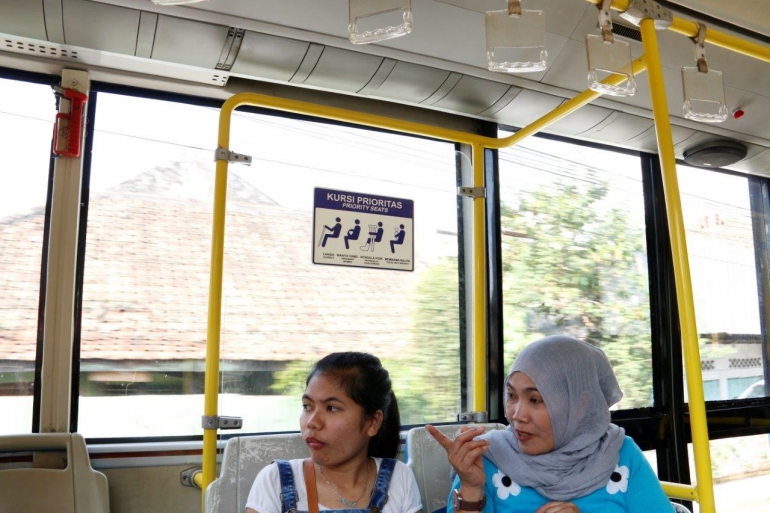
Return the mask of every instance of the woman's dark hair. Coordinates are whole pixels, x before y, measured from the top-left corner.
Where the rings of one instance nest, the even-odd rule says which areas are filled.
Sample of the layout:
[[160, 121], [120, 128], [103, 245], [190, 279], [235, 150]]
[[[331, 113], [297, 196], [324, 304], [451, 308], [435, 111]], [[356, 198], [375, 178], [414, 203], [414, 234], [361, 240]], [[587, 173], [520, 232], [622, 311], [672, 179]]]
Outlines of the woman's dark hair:
[[382, 424], [377, 434], [370, 441], [368, 448], [368, 457], [396, 458], [400, 442], [400, 417], [396, 397], [392, 390], [392, 384], [387, 370], [383, 368], [379, 358], [367, 353], [357, 352], [339, 352], [327, 355], [315, 364], [306, 381], [306, 386], [315, 375], [322, 375], [336, 380], [354, 402], [361, 406], [367, 416], [373, 415], [380, 409], [383, 413]]

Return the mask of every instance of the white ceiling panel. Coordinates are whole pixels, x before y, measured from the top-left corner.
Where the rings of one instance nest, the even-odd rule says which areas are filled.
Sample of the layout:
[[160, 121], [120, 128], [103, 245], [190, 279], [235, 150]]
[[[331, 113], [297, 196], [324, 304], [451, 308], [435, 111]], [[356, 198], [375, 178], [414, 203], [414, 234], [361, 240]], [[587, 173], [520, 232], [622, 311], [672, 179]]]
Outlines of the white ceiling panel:
[[383, 60], [382, 58], [331, 47], [326, 47], [320, 57], [312, 72], [304, 83], [313, 86], [329, 89], [352, 92], [356, 92], [362, 89], [374, 76]]
[[600, 124], [611, 115], [613, 111], [592, 105], [587, 105], [572, 113], [551, 125], [548, 131], [564, 135], [577, 135], [585, 132]]
[[754, 156], [747, 156], [747, 158], [729, 167], [731, 169], [738, 171], [743, 171], [770, 177], [770, 149], [762, 147], [757, 147], [762, 151], [758, 151]]
[[463, 76], [455, 86], [440, 100], [433, 104], [436, 107], [447, 110], [472, 114], [479, 114], [488, 109], [504, 96], [511, 86], [470, 76]]
[[82, 0], [62, 0], [63, 16], [65, 40], [67, 44], [117, 53], [131, 55], [135, 54], [140, 15], [140, 11]]
[[[575, 26], [575, 20], [581, 18], [586, 10], [592, 6], [586, 2], [576, 2], [560, 0], [527, 0], [522, 4], [522, 8], [528, 10], [541, 10], [545, 12], [546, 26], [546, 31], [566, 37], [570, 36]], [[483, 13], [488, 11], [503, 10], [507, 9], [507, 0], [434, 0], [436, 1], [476, 12]]]
[[578, 135], [585, 137], [611, 143], [624, 143], [639, 136], [644, 133], [653, 126], [653, 120], [619, 112], [614, 112], [611, 116], [595, 127]]
[[231, 70], [235, 74], [249, 75], [273, 80], [286, 81], [290, 80], [299, 67], [307, 51], [309, 43], [270, 35], [246, 31], [243, 38], [240, 49]]
[[227, 37], [228, 27], [167, 16], [159, 16], [157, 22], [156, 35], [152, 53], [152, 59], [196, 66], [214, 70], [219, 59]]
[[43, 8], [42, 2], [31, 2], [28, 0], [3, 0], [2, 13], [0, 16], [0, 32], [46, 41], [47, 39]]
[[705, 13], [710, 16], [770, 37], [770, 3], [766, 0], [740, 0], [740, 9], [735, 8], [735, 1], [731, 2], [723, 0], [670, 0], [670, 2], [700, 12]]
[[483, 14], [429, 0], [413, 1], [414, 29], [409, 35], [384, 42], [381, 45], [415, 53], [433, 55], [441, 59], [486, 69], [486, 44]]
[[557, 107], [563, 102], [563, 98], [558, 97], [525, 89], [521, 91], [508, 105], [496, 113], [493, 118], [507, 125], [520, 128], [525, 126], [545, 115]]
[[[476, 12], [483, 13], [489, 11], [507, 9], [507, 0], [433, 0], [435, 1], [451, 5]], [[534, 9], [536, 8], [528, 5], [524, 8], [530, 9]], [[537, 0], [533, 0], [534, 4]]]
[[[644, 151], [654, 153], [658, 152], [656, 128], [653, 126], [635, 138], [627, 141], [622, 145]], [[676, 145], [687, 139], [697, 132], [689, 128], [672, 125], [671, 128], [673, 142], [675, 146], [675, 154], [676, 152]], [[681, 156], [681, 151], [676, 155]]]
[[388, 76], [378, 88], [370, 92], [371, 96], [410, 102], [419, 103], [426, 99], [439, 89], [449, 76], [450, 72], [442, 70], [398, 61]]
[[512, 86], [507, 90], [505, 94], [487, 109], [479, 113], [479, 116], [487, 118], [492, 117], [506, 107], [521, 93], [522, 89], [514, 86]]

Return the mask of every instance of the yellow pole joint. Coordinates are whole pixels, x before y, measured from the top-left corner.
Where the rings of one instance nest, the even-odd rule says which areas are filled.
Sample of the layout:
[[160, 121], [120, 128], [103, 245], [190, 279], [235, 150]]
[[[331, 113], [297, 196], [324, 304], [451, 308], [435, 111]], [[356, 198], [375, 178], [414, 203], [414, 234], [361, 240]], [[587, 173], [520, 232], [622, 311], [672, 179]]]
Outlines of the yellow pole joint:
[[[706, 42], [765, 62], [770, 62], [770, 47], [751, 42], [713, 29], [709, 27], [706, 34]], [[692, 21], [682, 19], [674, 16], [671, 25], [666, 28], [670, 31], [684, 35], [691, 39], [697, 37], [699, 29], [698, 24]], [[612, 9], [620, 12], [624, 12], [628, 11], [631, 5], [631, 0], [613, 0], [611, 7]], [[598, 6], [602, 5], [602, 0], [585, 0], [588, 2]]]

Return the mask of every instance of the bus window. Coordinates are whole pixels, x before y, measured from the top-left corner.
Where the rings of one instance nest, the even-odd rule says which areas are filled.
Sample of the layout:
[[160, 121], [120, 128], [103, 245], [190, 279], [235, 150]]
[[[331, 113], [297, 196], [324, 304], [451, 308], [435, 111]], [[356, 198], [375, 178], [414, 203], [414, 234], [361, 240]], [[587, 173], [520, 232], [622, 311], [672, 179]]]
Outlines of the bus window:
[[[767, 506], [770, 501], [770, 476], [770, 446], [767, 433], [758, 435], [729, 438], [710, 441], [710, 447], [716, 511], [728, 513], [749, 512], [762, 512], [767, 510]], [[695, 475], [692, 444], [688, 444], [690, 471], [691, 475]], [[698, 503], [693, 503], [694, 512], [700, 511]]]
[[53, 120], [56, 113], [54, 97], [49, 86], [13, 80], [0, 79], [0, 126], [4, 127], [0, 143], [0, 292], [0, 403], [0, 434], [31, 432], [35, 366], [40, 298], [41, 270]]
[[[301, 391], [311, 363], [331, 351], [364, 350], [381, 357], [393, 380], [404, 424], [453, 420], [460, 408], [460, 320], [455, 152], [451, 144], [334, 125], [239, 112], [234, 117], [230, 149], [253, 156], [253, 166], [229, 166], [222, 312], [220, 414], [242, 416], [245, 432], [297, 431]], [[83, 293], [79, 431], [89, 437], [132, 437], [200, 434], [207, 315], [217, 110], [185, 104], [98, 93]], [[317, 187], [414, 200], [414, 272], [312, 264], [313, 189]], [[346, 218], [339, 237], [329, 239], [326, 248], [340, 248], [345, 243], [364, 252], [368, 227], [345, 241], [355, 220]], [[404, 245], [386, 246], [395, 236], [394, 226], [387, 225], [381, 243], [396, 255]]]
[[203, 411], [203, 362], [205, 351], [209, 253], [217, 110], [196, 106], [98, 92], [90, 185], [83, 284], [78, 417], [78, 431], [87, 437], [128, 437], [158, 435], [191, 435], [200, 432], [200, 419], [194, 412]]
[[602, 348], [610, 359], [624, 394], [619, 408], [649, 407], [652, 395], [651, 337], [644, 208], [640, 160], [637, 156], [542, 138], [528, 138], [515, 146], [499, 151], [502, 244], [504, 348], [506, 365], [510, 365], [518, 351], [530, 342], [547, 335], [566, 333]]
[[[707, 394], [709, 400], [739, 399], [745, 390], [763, 378], [764, 368], [757, 279], [758, 267], [755, 256], [755, 242], [749, 184], [749, 177], [678, 165], [677, 172], [680, 183], [698, 333], [700, 342], [701, 364], [704, 382], [718, 381], [717, 395]], [[764, 397], [764, 387], [756, 391]]]
[[[221, 399], [222, 412], [235, 412], [244, 418], [245, 431], [297, 430], [301, 394], [310, 364], [324, 354], [342, 350], [364, 350], [379, 356], [392, 377], [403, 425], [456, 420], [460, 407], [460, 329], [457, 174], [453, 144], [341, 126], [247, 113], [235, 113], [233, 147], [255, 156], [254, 168], [230, 167], [244, 190], [228, 206], [222, 349], [223, 381]], [[312, 247], [322, 250], [310, 231], [314, 214], [313, 193], [314, 187], [414, 200], [414, 272], [312, 264]], [[371, 218], [362, 209], [361, 216], [345, 211], [339, 237], [326, 239], [325, 250], [367, 255]], [[383, 216], [384, 230], [381, 243], [392, 258], [409, 258], [407, 248], [398, 244], [400, 228]], [[254, 191], [261, 193], [260, 202], [253, 199]], [[363, 229], [356, 233], [356, 220]]]

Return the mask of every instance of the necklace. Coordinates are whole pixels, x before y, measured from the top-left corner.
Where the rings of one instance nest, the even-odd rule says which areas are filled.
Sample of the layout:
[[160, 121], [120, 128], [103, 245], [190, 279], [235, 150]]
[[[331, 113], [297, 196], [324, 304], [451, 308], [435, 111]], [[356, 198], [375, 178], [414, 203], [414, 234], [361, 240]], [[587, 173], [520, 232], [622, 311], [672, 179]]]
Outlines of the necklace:
[[328, 479], [324, 473], [322, 467], [318, 465], [319, 470], [324, 480], [327, 484], [337, 496], [340, 503], [350, 508], [354, 508], [357, 504], [363, 497], [365, 493], [368, 486], [368, 482], [370, 473], [370, 469], [369, 460], [367, 460], [367, 469], [364, 487], [361, 493], [356, 500], [352, 501], [346, 498], [341, 494], [337, 490]]

